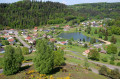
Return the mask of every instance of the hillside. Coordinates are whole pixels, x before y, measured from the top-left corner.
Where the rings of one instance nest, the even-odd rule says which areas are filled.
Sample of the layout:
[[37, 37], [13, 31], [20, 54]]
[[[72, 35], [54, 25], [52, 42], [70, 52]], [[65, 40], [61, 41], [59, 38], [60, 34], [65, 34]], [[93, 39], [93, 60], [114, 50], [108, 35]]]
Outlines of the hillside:
[[36, 26], [40, 26], [50, 24], [60, 24], [65, 23], [63, 24], [70, 23], [68, 24], [73, 25], [77, 23], [79, 24], [81, 22], [88, 19], [88, 18], [93, 19], [93, 18], [95, 19], [112, 18], [116, 19], [117, 18], [120, 16], [120, 3], [95, 3], [83, 4], [79, 4], [68, 6], [64, 4], [55, 2], [49, 2], [51, 1], [45, 2], [32, 2], [28, 0], [23, 0], [25, 1], [20, 1], [15, 3], [9, 4], [1, 3], [0, 6], [0, 29], [9, 28], [15, 28], [19, 29], [28, 28], [26, 29], [32, 28]]
[[[63, 4], [55, 2], [36, 2], [26, 1], [28, 2], [24, 1], [20, 1], [15, 3], [9, 4], [0, 4], [0, 19], [1, 17], [0, 22], [1, 26], [0, 27], [4, 26], [8, 26], [12, 28], [31, 28], [35, 26], [39, 26], [45, 24], [56, 24], [63, 23], [65, 18], [66, 17], [70, 15], [73, 15], [73, 11], [67, 8], [67, 6]], [[71, 17], [75, 18], [72, 16], [71, 16]]]
[[104, 18], [114, 18], [114, 19], [119, 17], [120, 15], [120, 3], [88, 3], [84, 4], [78, 4], [70, 6], [68, 7], [71, 9], [73, 9], [78, 12], [82, 15], [83, 15], [89, 18], [95, 18], [99, 19]]

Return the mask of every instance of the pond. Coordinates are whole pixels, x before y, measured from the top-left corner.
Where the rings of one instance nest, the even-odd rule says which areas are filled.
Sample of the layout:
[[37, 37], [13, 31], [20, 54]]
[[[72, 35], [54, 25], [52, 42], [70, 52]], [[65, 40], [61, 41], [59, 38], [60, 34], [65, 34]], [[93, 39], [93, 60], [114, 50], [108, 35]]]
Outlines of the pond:
[[[86, 36], [79, 32], [75, 32], [73, 33], [62, 33], [59, 35], [57, 36], [59, 37], [67, 39], [69, 39], [73, 38], [75, 40], [79, 40], [83, 41], [84, 38], [86, 42], [87, 41], [90, 42], [91, 38]], [[100, 41], [96, 39], [96, 42], [98, 42]]]

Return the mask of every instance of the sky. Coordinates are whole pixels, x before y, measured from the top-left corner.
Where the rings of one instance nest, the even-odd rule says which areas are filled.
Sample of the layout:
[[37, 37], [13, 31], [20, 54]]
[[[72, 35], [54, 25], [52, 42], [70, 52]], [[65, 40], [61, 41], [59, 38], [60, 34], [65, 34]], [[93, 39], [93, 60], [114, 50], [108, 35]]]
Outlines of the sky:
[[[67, 5], [71, 5], [83, 3], [90, 3], [103, 2], [110, 2], [108, 3], [115, 2], [120, 2], [120, 0], [41, 0], [43, 1], [50, 1], [63, 3]], [[13, 3], [21, 0], [0, 0], [0, 3]], [[39, 1], [40, 1], [40, 0], [36, 0]]]

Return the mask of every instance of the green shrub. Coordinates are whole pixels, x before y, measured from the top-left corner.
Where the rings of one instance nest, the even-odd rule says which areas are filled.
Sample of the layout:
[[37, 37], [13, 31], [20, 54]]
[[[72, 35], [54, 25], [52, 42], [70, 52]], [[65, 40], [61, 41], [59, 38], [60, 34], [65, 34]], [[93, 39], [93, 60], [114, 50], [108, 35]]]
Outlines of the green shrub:
[[119, 63], [118, 61], [117, 66], [120, 66], [120, 62]]
[[102, 51], [101, 50], [101, 48], [98, 48], [98, 52]]
[[6, 40], [2, 40], [2, 45], [9, 45], [9, 42]]
[[23, 47], [22, 49], [22, 53], [25, 55], [29, 54], [29, 49], [27, 47]]
[[108, 62], [108, 61], [107, 57], [105, 57], [101, 60], [104, 62]]
[[120, 56], [120, 52], [119, 50], [118, 56]]
[[115, 62], [111, 60], [110, 63], [110, 64], [114, 65], [115, 63]]

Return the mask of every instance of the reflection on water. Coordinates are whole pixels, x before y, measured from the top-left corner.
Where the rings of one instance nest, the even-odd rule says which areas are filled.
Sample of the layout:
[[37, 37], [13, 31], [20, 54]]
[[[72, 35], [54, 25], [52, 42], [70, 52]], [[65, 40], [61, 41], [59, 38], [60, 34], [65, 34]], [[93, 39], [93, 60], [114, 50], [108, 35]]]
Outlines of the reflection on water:
[[[79, 32], [75, 32], [73, 33], [62, 33], [57, 37], [66, 38], [64, 39], [69, 39], [73, 38], [75, 40], [79, 40], [83, 41], [84, 38], [86, 42], [87, 40], [89, 43], [91, 38], [86, 36]], [[98, 42], [100, 41], [96, 39], [96, 42]]]

